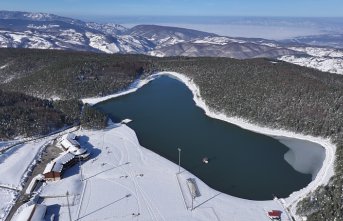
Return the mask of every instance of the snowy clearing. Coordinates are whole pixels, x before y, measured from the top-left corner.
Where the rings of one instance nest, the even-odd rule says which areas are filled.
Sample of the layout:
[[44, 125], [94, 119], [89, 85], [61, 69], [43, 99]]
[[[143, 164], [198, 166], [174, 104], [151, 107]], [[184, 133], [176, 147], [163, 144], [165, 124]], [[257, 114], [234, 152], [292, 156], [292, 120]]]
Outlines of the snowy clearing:
[[16, 197], [16, 191], [11, 190], [3, 188], [0, 188], [0, 221], [2, 221], [4, 220], [15, 201]]
[[317, 69], [321, 71], [333, 73], [338, 74], [343, 74], [343, 60], [340, 56], [339, 58], [333, 57], [328, 58], [324, 57], [299, 57], [292, 55], [288, 56], [283, 56], [277, 59], [287, 62], [306, 67]]
[[19, 190], [21, 190], [25, 177], [25, 175], [32, 164], [35, 164], [36, 157], [42, 150], [45, 145], [49, 142], [50, 138], [46, 138], [36, 141], [32, 141], [25, 144], [20, 144], [12, 148], [0, 156], [0, 175], [1, 173], [0, 181], [0, 185]]

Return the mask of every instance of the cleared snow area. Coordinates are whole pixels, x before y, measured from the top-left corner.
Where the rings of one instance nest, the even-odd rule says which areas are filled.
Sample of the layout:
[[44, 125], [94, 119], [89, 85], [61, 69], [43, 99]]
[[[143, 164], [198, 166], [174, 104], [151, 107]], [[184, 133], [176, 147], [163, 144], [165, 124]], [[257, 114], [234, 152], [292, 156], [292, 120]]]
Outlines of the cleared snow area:
[[164, 57], [165, 55], [166, 54], [158, 51], [150, 51], [146, 54], [157, 57]]
[[13, 205], [16, 198], [16, 191], [11, 190], [3, 188], [0, 187], [0, 221], [4, 221], [12, 206]]
[[117, 39], [119, 43], [118, 46], [120, 47], [121, 51], [128, 53], [143, 53], [147, 50], [150, 49], [148, 50], [152, 49], [147, 46], [144, 46], [142, 42], [136, 38], [129, 35], [120, 35], [122, 36], [117, 36]]
[[289, 49], [296, 51], [303, 52], [309, 55], [308, 57], [291, 55], [286, 55], [277, 59], [284, 61], [306, 67], [317, 69], [321, 71], [333, 73], [338, 74], [343, 74], [343, 51], [341, 50], [331, 48], [313, 47], [290, 47]]
[[62, 32], [59, 34], [59, 38], [63, 38], [63, 41], [72, 44], [79, 45], [83, 45], [85, 41], [85, 40], [82, 34], [73, 29], [68, 29], [64, 30], [59, 30]]
[[25, 13], [23, 16], [36, 20], [47, 19], [47, 18], [51, 18], [51, 14], [45, 13]]
[[[139, 88], [146, 84], [150, 81], [161, 75], [167, 75], [175, 78], [186, 84], [193, 94], [193, 98], [197, 106], [203, 109], [208, 116], [234, 124], [242, 128], [271, 136], [280, 136], [284, 138], [294, 138], [311, 142], [317, 143], [325, 149], [325, 158], [322, 166], [313, 180], [309, 185], [302, 189], [291, 194], [288, 198], [278, 201], [292, 212], [293, 216], [300, 221], [300, 217], [295, 216], [296, 204], [308, 194], [319, 186], [327, 184], [327, 183], [334, 173], [334, 166], [336, 146], [328, 139], [299, 134], [289, 131], [268, 128], [253, 124], [241, 118], [233, 117], [229, 117], [222, 113], [215, 112], [208, 107], [200, 95], [200, 90], [191, 79], [182, 74], [174, 72], [161, 72], [141, 81], [135, 82], [134, 86], [125, 91], [112, 95], [104, 97], [96, 98], [83, 99], [83, 103], [95, 104], [102, 101], [136, 91]], [[300, 150], [296, 150], [293, 148], [294, 144], [289, 143], [284, 143], [298, 153], [304, 153]], [[253, 203], [258, 205], [262, 202], [256, 201], [248, 201]], [[293, 166], [299, 167], [295, 162]], [[318, 168], [319, 165], [313, 166]], [[264, 219], [256, 219], [260, 221]], [[234, 220], [233, 218], [228, 220]]]
[[116, 44], [114, 43], [109, 43], [104, 35], [96, 34], [90, 32], [86, 32], [86, 36], [88, 37], [90, 42], [89, 44], [90, 46], [106, 53], [115, 53], [120, 51]]
[[3, 186], [14, 189], [21, 190], [26, 175], [31, 166], [34, 164], [38, 154], [49, 141], [49, 138], [45, 138], [37, 141], [34, 141], [23, 144], [18, 145], [5, 152], [4, 154], [0, 155], [0, 186]]
[[202, 39], [200, 39], [193, 41], [193, 43], [206, 44], [224, 45], [234, 42], [239, 43], [246, 43], [246, 41], [235, 39], [234, 39], [227, 37], [221, 36], [223, 37], [206, 37]]
[[54, 28], [58, 28], [61, 26], [59, 25], [52, 24], [36, 26], [34, 24], [30, 24], [26, 27], [36, 29], [47, 29]]
[[[241, 221], [245, 220], [258, 221], [269, 220], [265, 212], [274, 209], [284, 211], [279, 201], [253, 201], [236, 198], [219, 192], [212, 189], [188, 172], [183, 170], [178, 174], [178, 166], [147, 149], [143, 148], [138, 142], [135, 132], [125, 125], [112, 124], [108, 129], [97, 131], [91, 131], [85, 130], [76, 132], [80, 137], [80, 143], [92, 151], [92, 158], [82, 164], [81, 174], [78, 164], [68, 170], [61, 181], [49, 183], [43, 187], [41, 194], [45, 198], [42, 203], [48, 206], [47, 217], [57, 212], [60, 220], [69, 220], [66, 192], [69, 192], [68, 198], [71, 212], [72, 220], [209, 220], [232, 220]], [[195, 198], [192, 211], [192, 203], [190, 191], [186, 182], [187, 178], [194, 178], [201, 196]], [[288, 220], [287, 215], [283, 211], [282, 220]]]
[[46, 49], [53, 48], [53, 45], [47, 40], [40, 36], [38, 36], [29, 32], [12, 32], [0, 31], [0, 47], [18, 47], [22, 45], [27, 48], [31, 48]]
[[336, 49], [332, 48], [313, 47], [290, 47], [289, 49], [296, 51], [304, 52], [308, 54], [309, 55], [317, 57], [327, 57], [338, 58], [342, 58], [343, 56], [343, 51], [341, 50]]
[[291, 55], [289, 56], [283, 56], [277, 59], [284, 61], [306, 67], [313, 68], [317, 69], [321, 71], [334, 73], [337, 74], [343, 74], [343, 56], [339, 58], [331, 57], [333, 58], [321, 57], [299, 57]]

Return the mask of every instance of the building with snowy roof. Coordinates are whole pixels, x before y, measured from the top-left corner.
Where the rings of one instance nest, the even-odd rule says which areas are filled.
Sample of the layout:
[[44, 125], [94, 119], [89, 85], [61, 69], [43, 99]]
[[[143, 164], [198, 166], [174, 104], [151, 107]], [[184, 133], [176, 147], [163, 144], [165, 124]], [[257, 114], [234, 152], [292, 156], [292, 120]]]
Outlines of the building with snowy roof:
[[65, 153], [56, 158], [47, 164], [47, 165], [44, 171], [43, 172], [44, 177], [46, 181], [56, 181], [61, 179], [61, 176], [65, 168], [69, 167], [75, 163], [76, 162], [76, 158], [75, 155], [69, 152], [65, 152]]
[[77, 140], [77, 136], [76, 135], [72, 133], [68, 133], [62, 137], [61, 144], [61, 145], [64, 150], [69, 152], [81, 158], [82, 159], [86, 159], [90, 156], [89, 155], [88, 151], [84, 148], [83, 149]]

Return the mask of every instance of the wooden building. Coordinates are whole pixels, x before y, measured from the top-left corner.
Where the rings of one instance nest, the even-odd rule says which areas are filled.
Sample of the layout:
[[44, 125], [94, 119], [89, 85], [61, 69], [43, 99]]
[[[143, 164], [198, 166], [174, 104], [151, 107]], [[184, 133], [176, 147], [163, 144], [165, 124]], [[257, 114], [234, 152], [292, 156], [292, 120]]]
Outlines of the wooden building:
[[66, 152], [65, 153], [61, 155], [55, 159], [48, 163], [44, 171], [43, 172], [44, 177], [46, 181], [56, 181], [61, 179], [61, 176], [64, 170], [68, 167], [72, 166], [76, 161], [76, 157], [72, 153]]

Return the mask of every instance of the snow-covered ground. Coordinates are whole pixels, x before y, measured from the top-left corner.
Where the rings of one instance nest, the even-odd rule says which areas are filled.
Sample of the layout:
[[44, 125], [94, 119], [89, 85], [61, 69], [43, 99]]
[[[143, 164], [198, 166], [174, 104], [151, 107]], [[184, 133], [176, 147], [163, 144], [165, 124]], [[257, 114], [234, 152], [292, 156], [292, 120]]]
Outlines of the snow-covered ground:
[[202, 39], [198, 39], [193, 41], [193, 43], [204, 44], [210, 44], [221, 45], [225, 45], [229, 43], [235, 42], [238, 43], [246, 43], [246, 41], [241, 40], [227, 37], [221, 36], [217, 37], [206, 37]]
[[313, 68], [317, 69], [321, 71], [334, 73], [337, 74], [343, 74], [343, 58], [341, 57], [329, 57], [331, 58], [325, 57], [300, 57], [292, 55], [288, 56], [283, 56], [277, 59], [284, 61], [302, 66]]
[[[245, 129], [275, 137], [276, 135], [280, 139], [294, 151], [303, 156], [304, 152], [295, 143], [284, 141], [289, 137], [316, 143], [325, 148], [325, 158], [323, 163], [319, 161], [313, 162], [315, 164], [321, 164], [323, 165], [314, 165], [313, 170], [316, 170], [317, 174], [309, 185], [302, 189], [293, 193], [287, 198], [280, 201], [281, 202], [292, 211], [293, 215], [295, 215], [296, 203], [305, 197], [309, 193], [314, 190], [319, 186], [327, 183], [332, 175], [334, 174], [334, 164], [336, 147], [330, 140], [319, 137], [315, 137], [299, 134], [289, 131], [280, 130], [263, 127], [249, 123], [249, 122], [243, 119], [234, 117], [228, 117], [224, 114], [215, 112], [210, 109], [201, 98], [199, 88], [195, 85], [193, 81], [184, 75], [173, 72], [160, 72], [144, 80], [136, 82], [129, 90], [125, 91], [105, 97], [84, 99], [83, 102], [91, 104], [95, 104], [102, 101], [136, 91], [140, 87], [141, 87], [150, 81], [161, 75], [167, 75], [175, 78], [181, 81], [187, 85], [193, 93], [195, 102], [198, 106], [205, 110], [205, 112], [208, 116], [228, 122], [239, 126]], [[252, 204], [260, 205], [261, 202], [255, 201], [248, 201]], [[295, 162], [295, 167], [300, 167], [299, 162]], [[320, 170], [318, 171], [319, 166], [321, 166]], [[299, 168], [297, 169], [301, 170], [304, 168]]]
[[51, 138], [46, 138], [36, 141], [32, 141], [24, 144], [20, 144], [12, 148], [0, 156], [0, 186], [4, 186], [15, 189], [21, 190], [25, 177], [25, 175], [32, 164], [34, 164], [38, 153], [42, 151], [43, 147], [48, 143]]
[[309, 55], [317, 57], [325, 57], [338, 58], [342, 58], [343, 56], [343, 51], [338, 49], [332, 48], [314, 47], [290, 47], [289, 49], [296, 51], [304, 52], [308, 54]]
[[115, 43], [109, 43], [105, 36], [100, 34], [95, 34], [90, 32], [86, 32], [86, 36], [88, 37], [90, 42], [89, 44], [90, 46], [106, 53], [115, 53], [119, 52], [119, 49]]
[[315, 47], [290, 47], [289, 49], [296, 51], [303, 52], [310, 56], [304, 56], [288, 55], [277, 58], [280, 60], [306, 67], [317, 69], [322, 71], [327, 72], [338, 74], [343, 74], [343, 51], [338, 49], [331, 48]]
[[64, 42], [77, 45], [83, 45], [85, 42], [84, 36], [82, 34], [78, 32], [74, 29], [70, 29], [64, 30], [66, 29], [61, 29], [60, 32], [59, 37], [62, 37], [64, 40]]
[[[182, 169], [178, 175], [178, 166], [147, 149], [140, 146], [134, 131], [125, 125], [118, 125], [112, 124], [108, 129], [97, 131], [91, 131], [85, 130], [76, 132], [80, 137], [80, 143], [92, 151], [92, 158], [82, 164], [82, 180], [78, 164], [69, 170], [61, 181], [49, 183], [43, 188], [41, 195], [47, 198], [42, 203], [48, 205], [48, 216], [55, 212], [59, 213], [60, 220], [68, 220], [68, 211], [66, 194], [68, 190], [72, 220], [79, 220], [234, 220], [238, 221], [243, 220], [257, 221], [269, 220], [265, 212], [273, 209], [285, 211], [278, 201], [253, 201], [241, 199], [224, 194], [212, 189], [193, 175]], [[193, 207], [191, 211], [192, 203], [191, 196], [186, 182], [187, 178], [195, 178], [201, 196], [195, 198]], [[287, 220], [287, 214], [283, 212], [282, 219]], [[56, 204], [61, 205], [56, 208]]]
[[9, 211], [14, 203], [14, 202], [16, 198], [16, 191], [11, 190], [3, 188], [0, 188], [0, 221], [6, 220], [5, 219], [6, 217], [9, 212]]

